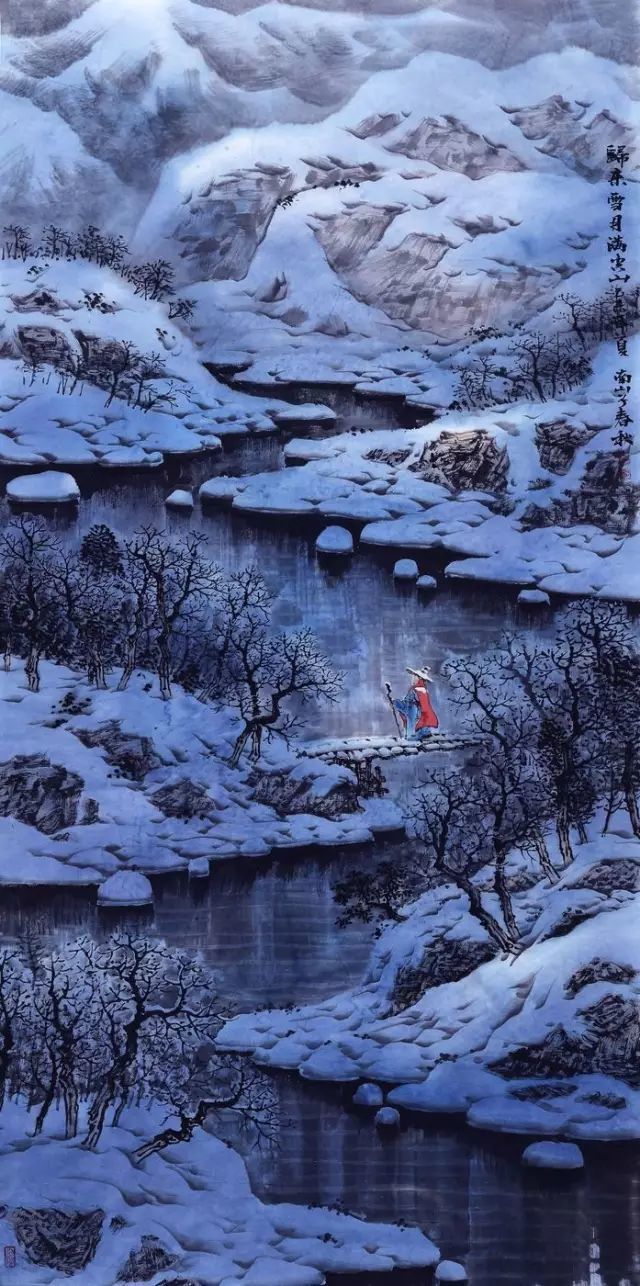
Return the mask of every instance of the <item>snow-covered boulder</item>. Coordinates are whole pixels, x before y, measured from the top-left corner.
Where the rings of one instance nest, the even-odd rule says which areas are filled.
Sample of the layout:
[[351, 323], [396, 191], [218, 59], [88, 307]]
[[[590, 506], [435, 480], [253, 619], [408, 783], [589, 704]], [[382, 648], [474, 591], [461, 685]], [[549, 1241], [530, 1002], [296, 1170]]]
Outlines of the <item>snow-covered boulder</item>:
[[468, 1279], [466, 1270], [463, 1265], [454, 1261], [446, 1260], [442, 1260], [437, 1266], [434, 1279], [438, 1282], [466, 1282]]
[[22, 504], [54, 504], [76, 502], [80, 496], [79, 487], [72, 475], [61, 471], [49, 470], [41, 473], [17, 476], [7, 484], [6, 493], [10, 500]]
[[353, 1104], [360, 1106], [374, 1108], [381, 1108], [384, 1100], [383, 1091], [379, 1085], [367, 1082], [359, 1086], [353, 1097]]
[[190, 878], [207, 878], [210, 872], [210, 866], [208, 857], [200, 856], [190, 860], [188, 866], [188, 874]]
[[337, 555], [349, 555], [353, 553], [354, 545], [352, 534], [344, 527], [334, 525], [325, 528], [318, 536], [316, 540], [316, 550], [321, 553]]
[[205, 502], [223, 504], [231, 504], [242, 489], [242, 482], [238, 479], [224, 475], [212, 478], [201, 485], [199, 491], [200, 501]]
[[582, 1152], [576, 1144], [559, 1142], [541, 1141], [529, 1145], [524, 1151], [522, 1157], [522, 1165], [533, 1168], [559, 1170], [578, 1170], [584, 1168], [584, 1160]]
[[418, 590], [427, 593], [434, 592], [437, 588], [437, 581], [432, 575], [425, 574], [418, 577], [416, 584]]
[[273, 421], [279, 425], [286, 425], [291, 423], [306, 422], [312, 423], [331, 422], [335, 421], [337, 417], [333, 410], [321, 404], [310, 404], [292, 405], [273, 412]]
[[385, 1129], [388, 1128], [397, 1128], [400, 1123], [400, 1112], [395, 1108], [386, 1106], [381, 1108], [376, 1112], [375, 1119], [375, 1123], [376, 1127]]
[[414, 559], [404, 558], [396, 561], [393, 571], [394, 578], [398, 580], [411, 581], [417, 581], [419, 574], [418, 566]]
[[165, 506], [173, 508], [187, 510], [193, 509], [194, 505], [193, 495], [190, 491], [183, 489], [175, 489], [165, 500]]
[[120, 906], [141, 906], [153, 904], [153, 893], [151, 884], [147, 877], [139, 872], [131, 871], [118, 871], [108, 878], [100, 887], [98, 897], [99, 905]]
[[518, 604], [529, 606], [550, 606], [550, 597], [546, 592], [536, 589], [524, 589], [519, 592], [517, 599]]
[[132, 445], [133, 446], [121, 446], [107, 451], [101, 458], [99, 462], [101, 467], [109, 469], [152, 469], [161, 466], [164, 460], [162, 452], [155, 450], [149, 450], [145, 447]]

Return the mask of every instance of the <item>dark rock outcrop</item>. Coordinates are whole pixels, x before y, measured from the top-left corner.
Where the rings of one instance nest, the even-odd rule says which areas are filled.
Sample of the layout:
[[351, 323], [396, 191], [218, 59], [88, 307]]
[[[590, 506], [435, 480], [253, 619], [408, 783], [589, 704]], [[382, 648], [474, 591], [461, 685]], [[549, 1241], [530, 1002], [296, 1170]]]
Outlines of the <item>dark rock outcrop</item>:
[[490, 942], [441, 937], [431, 942], [425, 952], [420, 966], [402, 966], [396, 974], [390, 1013], [397, 1013], [412, 1006], [431, 988], [466, 977], [478, 967], [495, 956], [496, 950]]
[[572, 884], [572, 888], [588, 888], [609, 895], [618, 890], [633, 892], [640, 892], [640, 863], [631, 858], [622, 859], [604, 859], [589, 868]]
[[406, 448], [391, 449], [380, 447], [371, 449], [365, 456], [365, 459], [384, 463], [393, 468], [400, 466], [408, 459], [411, 453], [410, 449]]
[[452, 491], [469, 490], [479, 490], [491, 492], [503, 492], [506, 488], [508, 477], [509, 459], [506, 447], [500, 447], [493, 436], [484, 429], [459, 432], [443, 431], [435, 441], [426, 444], [419, 461], [408, 467], [426, 480], [446, 486]]
[[387, 145], [389, 151], [403, 154], [411, 159], [429, 161], [440, 169], [457, 171], [472, 179], [480, 179], [493, 173], [522, 171], [527, 168], [505, 145], [492, 143], [489, 139], [470, 129], [454, 116], [447, 115], [439, 119], [426, 117], [394, 143]]
[[159, 1272], [172, 1267], [175, 1262], [175, 1257], [169, 1254], [166, 1249], [156, 1237], [151, 1235], [143, 1235], [139, 1249], [130, 1253], [118, 1276], [118, 1281], [129, 1282], [149, 1281]]
[[60, 303], [55, 293], [42, 287], [38, 287], [27, 294], [22, 296], [11, 296], [16, 312], [36, 312], [56, 315], [61, 307]]
[[186, 778], [162, 787], [151, 795], [151, 802], [167, 816], [182, 818], [190, 818], [197, 817], [204, 818], [212, 816], [216, 807], [215, 802], [203, 786]]
[[640, 487], [628, 480], [626, 455], [619, 451], [597, 453], [587, 463], [579, 490], [567, 494], [565, 499], [552, 501], [548, 506], [529, 505], [521, 517], [523, 528], [530, 529], [551, 526], [594, 525], [614, 535], [623, 536], [630, 533], [636, 516], [640, 499]]
[[603, 109], [586, 124], [587, 106], [584, 102], [570, 101], [559, 94], [555, 94], [537, 104], [523, 108], [503, 108], [526, 138], [535, 142], [538, 149], [543, 154], [557, 157], [579, 173], [589, 178], [602, 178], [605, 167], [607, 146], [626, 143], [631, 152], [633, 141], [632, 131], [608, 111]]
[[535, 440], [538, 449], [541, 466], [545, 469], [560, 475], [567, 473], [573, 461], [577, 449], [589, 441], [596, 431], [579, 425], [572, 425], [564, 419], [546, 422], [540, 422], [536, 425]]
[[120, 723], [114, 720], [101, 725], [95, 729], [73, 730], [83, 745], [91, 748], [98, 747], [104, 751], [108, 762], [116, 767], [122, 775], [136, 781], [142, 781], [147, 773], [160, 765], [161, 761], [156, 753], [151, 739], [146, 736], [122, 732]]
[[541, 1078], [574, 1076], [580, 1074], [600, 1073], [621, 1079], [634, 1086], [640, 1085], [640, 1000], [609, 993], [594, 1005], [578, 1014], [584, 1025], [583, 1031], [573, 1032], [558, 1024], [539, 1044], [522, 1046], [491, 1065], [491, 1069], [506, 1077], [521, 1078]]
[[84, 785], [81, 777], [60, 765], [52, 764], [46, 756], [35, 754], [14, 757], [0, 766], [0, 816], [10, 816], [47, 834], [53, 834], [62, 829], [74, 825], [77, 819], [79, 799]]
[[57, 1209], [36, 1209], [18, 1208], [13, 1211], [12, 1221], [16, 1237], [30, 1262], [53, 1269], [67, 1276], [71, 1276], [84, 1268], [93, 1259], [100, 1240], [104, 1215], [100, 1209], [84, 1212], [67, 1212]]
[[72, 350], [66, 336], [60, 331], [49, 326], [20, 326], [16, 332], [20, 352], [29, 365], [35, 367], [45, 364], [64, 366], [70, 361]]
[[576, 971], [567, 982], [565, 988], [567, 995], [572, 998], [576, 996], [580, 990], [589, 985], [600, 981], [623, 984], [628, 984], [632, 982], [637, 974], [634, 968], [628, 965], [622, 965], [596, 957], [592, 959], [589, 963]]
[[291, 777], [286, 771], [262, 775], [257, 781], [254, 788], [255, 799], [274, 808], [280, 815], [307, 813], [331, 819], [359, 811], [356, 783], [348, 777], [338, 780], [328, 792], [317, 793], [315, 774]]

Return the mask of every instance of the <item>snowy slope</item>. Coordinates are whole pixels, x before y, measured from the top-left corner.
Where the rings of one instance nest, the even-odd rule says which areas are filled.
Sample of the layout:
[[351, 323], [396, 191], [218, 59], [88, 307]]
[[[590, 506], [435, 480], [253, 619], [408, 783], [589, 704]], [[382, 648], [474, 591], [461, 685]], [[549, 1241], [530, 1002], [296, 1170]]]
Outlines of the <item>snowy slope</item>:
[[[157, 874], [188, 868], [191, 861], [204, 858], [206, 864], [235, 857], [262, 857], [276, 849], [365, 843], [390, 826], [389, 810], [398, 824], [395, 807], [373, 800], [360, 811], [333, 818], [302, 812], [287, 817], [254, 799], [247, 772], [227, 766], [239, 724], [228, 710], [219, 711], [178, 689], [169, 704], [150, 690], [150, 676], [139, 671], [124, 695], [114, 689], [98, 693], [65, 667], [44, 662], [40, 693], [27, 693], [22, 662], [16, 661], [10, 673], [0, 673], [0, 705], [3, 722], [3, 761], [0, 765], [0, 884], [98, 884], [116, 872], [133, 870]], [[313, 784], [317, 778], [317, 798], [323, 798], [345, 779], [354, 780], [346, 770], [273, 752], [267, 768], [293, 771]], [[44, 798], [38, 815], [30, 819], [21, 783], [22, 772], [35, 775], [34, 795]], [[73, 800], [65, 820], [55, 813], [54, 800], [61, 789]]]
[[[469, 914], [466, 899], [448, 885], [426, 894], [408, 911], [404, 922], [386, 929], [375, 949], [362, 987], [296, 1012], [240, 1015], [229, 1022], [218, 1040], [223, 1047], [252, 1051], [261, 1065], [297, 1068], [310, 1079], [343, 1081], [374, 1080], [393, 1087], [389, 1102], [416, 1111], [463, 1113], [475, 1127], [526, 1134], [614, 1140], [640, 1137], [640, 1090], [637, 1077], [640, 956], [637, 932], [640, 847], [621, 824], [606, 844], [606, 856], [599, 836], [579, 850], [576, 860], [553, 888], [538, 881], [516, 898], [524, 945], [518, 956], [492, 958], [452, 982], [427, 981], [428, 970], [454, 947], [486, 946], [485, 932]], [[399, 980], [402, 970], [419, 971], [427, 970], [416, 1003], [400, 999]]]

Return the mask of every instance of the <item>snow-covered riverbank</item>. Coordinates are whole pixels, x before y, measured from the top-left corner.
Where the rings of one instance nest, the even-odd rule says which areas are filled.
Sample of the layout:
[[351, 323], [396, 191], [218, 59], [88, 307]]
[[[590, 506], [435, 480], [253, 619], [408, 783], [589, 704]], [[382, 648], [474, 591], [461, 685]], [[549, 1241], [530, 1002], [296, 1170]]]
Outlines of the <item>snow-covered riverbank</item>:
[[163, 1280], [170, 1270], [180, 1280], [205, 1281], [213, 1286], [322, 1286], [326, 1273], [377, 1272], [434, 1266], [440, 1256], [434, 1244], [417, 1229], [375, 1223], [333, 1210], [289, 1204], [264, 1204], [252, 1194], [242, 1159], [224, 1143], [201, 1130], [189, 1143], [177, 1144], [136, 1164], [133, 1152], [167, 1122], [158, 1110], [127, 1110], [120, 1127], [107, 1127], [96, 1151], [87, 1151], [78, 1140], [64, 1141], [61, 1121], [54, 1119], [50, 1130], [24, 1144], [33, 1127], [31, 1115], [13, 1102], [4, 1107], [0, 1121], [0, 1152], [4, 1181], [4, 1200], [0, 1221], [4, 1244], [16, 1245], [18, 1277], [21, 1286], [44, 1286], [64, 1279], [82, 1286], [101, 1286], [117, 1281]]
[[222, 1048], [250, 1051], [262, 1066], [298, 1069], [304, 1078], [321, 1081], [378, 1082], [388, 1091], [388, 1104], [415, 1112], [463, 1114], [473, 1127], [538, 1136], [615, 1141], [640, 1138], [640, 1089], [637, 1076], [640, 951], [637, 930], [640, 847], [621, 822], [607, 838], [606, 854], [598, 838], [580, 848], [576, 860], [551, 889], [546, 881], [532, 880], [528, 862], [519, 863], [523, 890], [514, 899], [523, 932], [518, 955], [496, 956], [479, 924], [469, 914], [465, 897], [446, 885], [425, 894], [408, 910], [403, 921], [386, 928], [374, 949], [363, 985], [301, 1010], [240, 1015], [230, 1021], [218, 1038]]
[[[625, 481], [632, 513], [630, 521], [595, 518], [605, 487], [602, 462], [615, 458], [613, 420], [615, 409], [612, 390], [615, 349], [611, 344], [601, 351], [597, 370], [585, 391], [544, 403], [529, 403], [464, 414], [450, 412], [431, 425], [388, 433], [343, 434], [326, 442], [294, 440], [284, 450], [291, 467], [281, 473], [238, 478], [218, 477], [202, 485], [199, 496], [205, 504], [231, 504], [240, 515], [278, 517], [279, 521], [345, 523], [359, 530], [359, 549], [413, 550], [426, 564], [436, 551], [449, 556], [446, 576], [541, 589], [546, 592], [577, 596], [585, 594], [634, 600], [640, 597], [638, 552], [640, 548], [632, 487], [639, 481], [637, 455], [632, 455]], [[609, 514], [618, 502], [613, 489]]]
[[232, 769], [227, 762], [239, 728], [230, 711], [217, 709], [178, 689], [169, 703], [150, 691], [151, 676], [138, 671], [126, 692], [97, 691], [66, 667], [43, 662], [40, 693], [27, 692], [22, 662], [16, 659], [12, 671], [0, 673], [0, 697], [6, 750], [0, 773], [1, 810], [0, 823], [0, 883], [97, 885], [112, 875], [138, 871], [150, 876], [187, 869], [199, 877], [207, 873], [209, 863], [241, 857], [265, 857], [271, 852], [372, 843], [375, 834], [403, 828], [402, 814], [391, 801], [375, 799], [357, 806], [355, 777], [346, 770], [274, 750], [264, 760], [263, 771], [288, 777], [296, 801], [288, 815], [255, 798], [255, 782], [246, 769]]

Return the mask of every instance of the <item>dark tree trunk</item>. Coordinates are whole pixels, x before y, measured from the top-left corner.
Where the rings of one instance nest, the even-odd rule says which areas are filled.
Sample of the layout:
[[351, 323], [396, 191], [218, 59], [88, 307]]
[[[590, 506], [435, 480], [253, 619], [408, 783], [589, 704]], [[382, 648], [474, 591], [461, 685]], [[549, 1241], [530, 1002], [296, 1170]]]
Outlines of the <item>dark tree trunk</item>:
[[90, 656], [88, 671], [88, 676], [95, 687], [100, 690], [106, 690], [108, 686], [106, 679], [104, 660], [100, 652], [96, 650], [92, 650]]
[[137, 639], [127, 640], [123, 667], [117, 687], [117, 691], [125, 691], [136, 667]]
[[27, 677], [28, 690], [32, 692], [38, 692], [40, 687], [40, 679], [39, 666], [40, 652], [38, 648], [32, 646], [29, 651], [25, 666], [25, 673]]
[[634, 769], [634, 749], [632, 743], [627, 743], [625, 747], [625, 753], [623, 775], [623, 785], [625, 802], [631, 823], [633, 832], [636, 837], [640, 837], [640, 814], [634, 780], [635, 776]]
[[506, 859], [506, 854], [497, 853], [496, 857], [494, 879], [494, 888], [500, 904], [508, 936], [513, 941], [518, 941], [519, 933], [513, 910], [511, 896], [507, 884], [505, 867]]
[[532, 833], [532, 838], [537, 854], [541, 869], [553, 885], [557, 882], [558, 874], [552, 863], [544, 836], [538, 827], [535, 827]]
[[172, 697], [171, 682], [171, 672], [169, 646], [169, 642], [167, 637], [161, 636], [158, 641], [157, 648], [157, 654], [158, 674], [162, 699], [167, 700]]
[[570, 838], [570, 831], [566, 805], [561, 804], [558, 811], [556, 822], [560, 851], [562, 856], [563, 866], [566, 867], [573, 862], [574, 856]]
[[453, 883], [465, 893], [469, 901], [471, 913], [485, 929], [489, 936], [502, 951], [509, 952], [514, 949], [517, 938], [517, 933], [513, 937], [505, 931], [496, 919], [484, 906], [480, 892], [469, 878], [461, 872], [457, 872], [445, 866], [440, 866], [442, 873], [451, 879]]
[[247, 724], [238, 737], [235, 743], [229, 762], [232, 767], [237, 767], [243, 752], [249, 740], [253, 735], [253, 729], [251, 725]]

